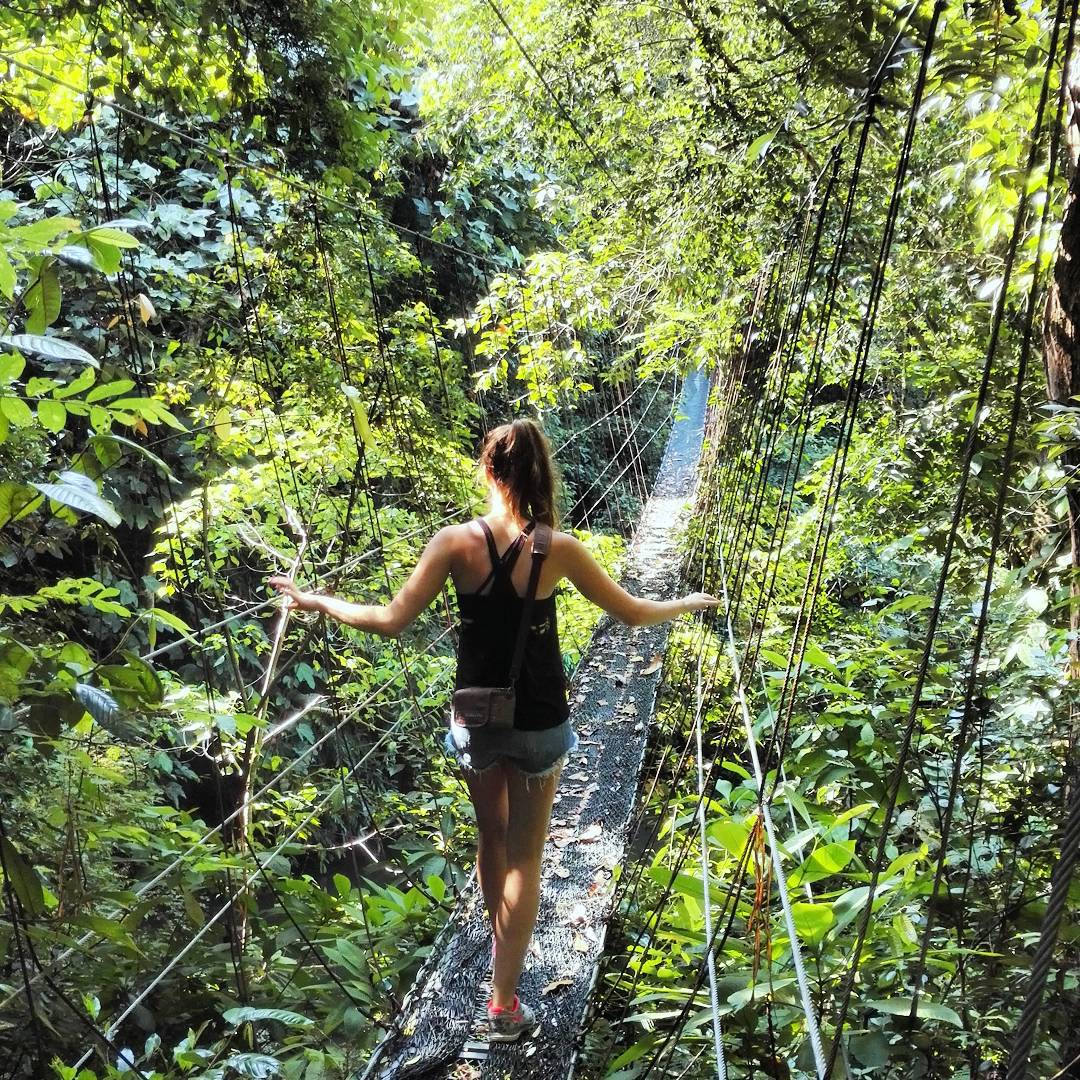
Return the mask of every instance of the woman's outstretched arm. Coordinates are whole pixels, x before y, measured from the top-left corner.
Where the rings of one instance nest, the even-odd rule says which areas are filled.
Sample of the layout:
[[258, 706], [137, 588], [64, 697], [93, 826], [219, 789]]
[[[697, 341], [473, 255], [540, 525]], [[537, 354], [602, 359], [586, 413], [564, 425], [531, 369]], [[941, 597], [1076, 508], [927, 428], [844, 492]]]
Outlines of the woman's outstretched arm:
[[436, 598], [449, 576], [454, 545], [454, 526], [448, 526], [437, 533], [427, 545], [409, 579], [388, 605], [357, 604], [337, 598], [300, 590], [290, 578], [282, 576], [270, 577], [269, 584], [287, 596], [293, 609], [319, 612], [355, 628], [389, 637], [397, 636]]
[[625, 590], [608, 575], [584, 545], [574, 537], [564, 533], [560, 538], [565, 546], [563, 560], [564, 574], [586, 598], [623, 623], [633, 626], [649, 626], [668, 621], [688, 612], [717, 607], [722, 602], [709, 594], [698, 592], [668, 601], [657, 601], [634, 596]]

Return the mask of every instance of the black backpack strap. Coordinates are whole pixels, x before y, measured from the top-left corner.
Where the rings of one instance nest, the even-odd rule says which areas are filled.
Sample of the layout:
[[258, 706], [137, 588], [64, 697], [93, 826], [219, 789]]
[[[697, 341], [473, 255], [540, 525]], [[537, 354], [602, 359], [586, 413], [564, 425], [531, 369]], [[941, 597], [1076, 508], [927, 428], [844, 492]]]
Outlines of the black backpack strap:
[[532, 566], [527, 591], [524, 599], [521, 617], [509, 677], [509, 684], [514, 685], [520, 673], [530, 624], [531, 611], [534, 603], [543, 562], [549, 551], [552, 530], [548, 525], [536, 524], [533, 536]]

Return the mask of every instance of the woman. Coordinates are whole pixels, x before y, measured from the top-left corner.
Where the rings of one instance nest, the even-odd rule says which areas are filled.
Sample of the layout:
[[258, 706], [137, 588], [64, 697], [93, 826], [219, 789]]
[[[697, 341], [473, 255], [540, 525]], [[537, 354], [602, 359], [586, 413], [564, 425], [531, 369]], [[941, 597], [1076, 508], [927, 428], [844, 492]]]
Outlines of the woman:
[[[488, 1007], [491, 1041], [512, 1041], [535, 1025], [534, 1011], [518, 999], [516, 989], [538, 912], [541, 858], [559, 774], [576, 741], [571, 726], [556, 623], [555, 588], [567, 577], [585, 597], [628, 625], [653, 625], [720, 602], [701, 592], [670, 601], [655, 601], [631, 596], [608, 576], [581, 542], [567, 533], [553, 532], [547, 556], [541, 560], [517, 690], [513, 728], [463, 727], [452, 721], [446, 747], [458, 757], [474, 805], [479, 837], [477, 863], [479, 880], [494, 933], [492, 995]], [[396, 637], [438, 596], [448, 576], [454, 581], [461, 617], [456, 688], [506, 686], [533, 560], [532, 543], [535, 525], [556, 526], [556, 473], [548, 442], [537, 422], [523, 418], [492, 430], [485, 439], [480, 460], [489, 490], [490, 509], [482, 519], [441, 529], [427, 545], [408, 581], [387, 606], [363, 605], [300, 591], [290, 579], [275, 576], [269, 583], [287, 595], [293, 608], [324, 613], [351, 627]]]

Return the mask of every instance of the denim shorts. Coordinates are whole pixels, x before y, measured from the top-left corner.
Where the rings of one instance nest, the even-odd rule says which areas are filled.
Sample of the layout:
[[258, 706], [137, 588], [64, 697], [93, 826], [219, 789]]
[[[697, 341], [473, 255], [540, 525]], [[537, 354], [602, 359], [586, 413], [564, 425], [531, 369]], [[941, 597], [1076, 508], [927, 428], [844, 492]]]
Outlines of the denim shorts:
[[454, 755], [462, 769], [480, 772], [499, 762], [511, 764], [527, 775], [540, 776], [551, 773], [564, 763], [569, 753], [577, 747], [579, 741], [568, 720], [556, 727], [537, 731], [483, 727], [469, 728], [451, 722], [444, 743], [447, 753]]

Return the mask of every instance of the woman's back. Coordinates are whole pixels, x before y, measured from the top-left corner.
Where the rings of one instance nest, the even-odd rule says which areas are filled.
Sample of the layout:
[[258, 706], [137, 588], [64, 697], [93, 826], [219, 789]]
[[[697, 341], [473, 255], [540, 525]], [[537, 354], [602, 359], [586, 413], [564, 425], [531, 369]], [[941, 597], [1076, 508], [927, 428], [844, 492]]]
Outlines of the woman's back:
[[[458, 596], [478, 592], [492, 573], [492, 560], [483, 526], [479, 518], [464, 524], [451, 527], [455, 534], [450, 571]], [[562, 546], [567, 538], [564, 534], [552, 531], [550, 551], [544, 562], [536, 595], [538, 599], [549, 598], [566, 572], [562, 565]], [[503, 516], [489, 515], [484, 521], [490, 530], [498, 553], [506, 554], [522, 533], [522, 526]], [[525, 537], [520, 553], [511, 570], [510, 580], [518, 596], [525, 596], [532, 563], [532, 539], [530, 534]]]
[[[532, 567], [532, 525], [500, 546], [495, 529], [482, 519], [463, 525], [459, 557], [452, 568], [461, 619], [455, 687], [507, 685]], [[569, 712], [552, 582], [546, 596], [538, 589], [530, 614], [530, 625], [517, 684], [515, 727], [521, 730], [546, 730], [566, 722]], [[498, 529], [504, 540], [507, 528]]]

